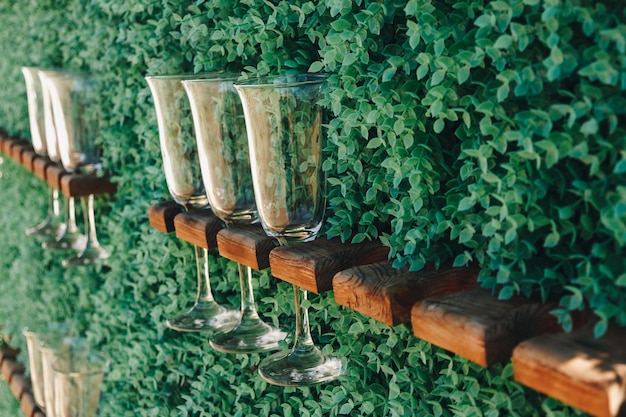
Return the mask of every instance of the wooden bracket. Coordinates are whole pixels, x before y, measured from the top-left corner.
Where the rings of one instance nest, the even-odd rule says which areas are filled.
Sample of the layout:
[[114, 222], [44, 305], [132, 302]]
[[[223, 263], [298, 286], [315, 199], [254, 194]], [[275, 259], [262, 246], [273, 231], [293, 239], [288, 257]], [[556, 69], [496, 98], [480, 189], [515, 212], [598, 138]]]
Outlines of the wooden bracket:
[[194, 209], [181, 213], [174, 217], [174, 228], [177, 237], [200, 247], [207, 249], [212, 249], [217, 247], [217, 241], [216, 237], [218, 232], [223, 228], [221, 221], [212, 213], [210, 209]]
[[336, 274], [333, 279], [334, 296], [337, 303], [343, 305], [391, 326], [409, 322], [411, 317], [411, 308], [416, 302], [426, 298], [464, 291], [477, 285], [477, 268], [455, 268], [449, 267], [438, 270], [427, 268], [418, 272], [410, 272], [405, 269], [395, 269], [389, 262], [384, 262], [350, 268]]
[[343, 243], [338, 239], [320, 238], [310, 242], [294, 243], [278, 247], [270, 252], [270, 266], [272, 270], [272, 275], [314, 293], [318, 294], [332, 289], [332, 278], [338, 272], [353, 266], [379, 262], [387, 259], [388, 253], [388, 248], [383, 246], [378, 242], [364, 242], [357, 244]]
[[89, 195], [114, 194], [116, 191], [116, 184], [110, 182], [107, 177], [99, 177], [95, 175], [73, 174], [66, 174], [60, 176], [60, 188], [63, 194], [68, 197], [80, 197]]
[[174, 221], [175, 216], [183, 212], [183, 207], [174, 201], [172, 200], [154, 204], [149, 207], [148, 212], [148, 217], [151, 227], [165, 233], [175, 232]]
[[219, 231], [217, 235], [217, 244], [220, 255], [226, 258], [256, 270], [266, 269], [270, 266], [269, 259], [270, 251], [276, 247], [276, 242], [266, 234], [260, 224], [253, 224], [249, 225], [233, 225]]
[[515, 346], [522, 341], [537, 335], [549, 332], [559, 332], [563, 331], [556, 318], [549, 312], [557, 306], [551, 303], [545, 304], [519, 296], [506, 300], [499, 300], [486, 290], [478, 288], [463, 292], [444, 296], [425, 299], [415, 304], [411, 312], [413, 332], [416, 336], [460, 355], [483, 366], [488, 366], [509, 359]]
[[612, 324], [605, 335], [599, 339], [594, 338], [591, 324], [569, 334], [548, 334], [539, 336], [523, 342], [516, 347], [513, 353], [514, 378], [518, 382], [598, 417], [609, 417], [626, 416], [626, 330]]

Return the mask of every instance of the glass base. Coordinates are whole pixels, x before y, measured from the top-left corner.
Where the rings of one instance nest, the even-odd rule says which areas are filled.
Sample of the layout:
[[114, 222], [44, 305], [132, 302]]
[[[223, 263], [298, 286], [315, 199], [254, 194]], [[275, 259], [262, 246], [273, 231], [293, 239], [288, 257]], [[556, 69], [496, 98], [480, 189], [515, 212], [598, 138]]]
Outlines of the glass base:
[[86, 244], [86, 236], [78, 232], [69, 232], [66, 230], [64, 234], [57, 239], [56, 240], [44, 242], [42, 245], [44, 249], [61, 250], [73, 250], [79, 252], [83, 250]]
[[228, 309], [218, 304], [214, 301], [208, 302], [198, 301], [191, 309], [184, 313], [167, 320], [166, 325], [170, 328], [177, 331], [192, 332], [225, 332], [234, 328], [240, 322], [240, 313], [238, 310]]
[[212, 337], [210, 341], [211, 347], [217, 351], [225, 353], [251, 353], [264, 352], [278, 349], [281, 342], [287, 337], [287, 333], [281, 330], [267, 324], [258, 318], [247, 318], [240, 323], [237, 327], [226, 333], [217, 334]]
[[67, 258], [62, 261], [62, 265], [67, 267], [74, 266], [84, 266], [91, 265], [98, 262], [109, 258], [110, 254], [106, 250], [99, 246], [90, 246], [83, 250], [78, 256]]
[[62, 235], [65, 230], [65, 224], [57, 221], [53, 221], [51, 217], [47, 217], [44, 221], [37, 225], [26, 229], [25, 231], [26, 235], [30, 236], [48, 238], [55, 239]]
[[308, 386], [335, 380], [345, 374], [346, 368], [345, 362], [338, 358], [324, 355], [317, 347], [313, 346], [309, 349], [301, 350], [295, 348], [290, 351], [279, 352], [269, 356], [261, 361], [258, 368], [259, 374], [263, 380], [273, 385], [286, 386]]

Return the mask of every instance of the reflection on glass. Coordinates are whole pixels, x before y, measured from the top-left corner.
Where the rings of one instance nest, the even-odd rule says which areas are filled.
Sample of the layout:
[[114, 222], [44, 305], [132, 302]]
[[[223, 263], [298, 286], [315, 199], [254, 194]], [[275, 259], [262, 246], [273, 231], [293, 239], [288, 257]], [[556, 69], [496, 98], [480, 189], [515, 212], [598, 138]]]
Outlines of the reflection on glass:
[[[197, 208], [208, 208], [208, 202], [203, 185], [189, 104], [180, 81], [196, 77], [208, 77], [214, 74], [201, 75], [147, 76], [146, 80], [150, 88], [155, 105], [163, 167], [168, 188], [173, 199], [186, 210]], [[211, 290], [207, 249], [194, 246], [197, 266], [197, 293], [195, 302], [192, 308], [167, 320], [168, 327], [180, 331], [224, 331], [234, 328], [241, 318], [237, 311], [223, 307], [215, 301]]]
[[[282, 246], [289, 242], [313, 240], [320, 229], [324, 215], [325, 203], [324, 175], [322, 169], [322, 112], [318, 102], [325, 77], [316, 75], [269, 77], [235, 85], [243, 104], [246, 122], [255, 195], [261, 221], [267, 234], [277, 239]], [[296, 313], [296, 330], [292, 349], [274, 354], [261, 361], [258, 371], [262, 378], [272, 384], [286, 386], [298, 386], [311, 385], [334, 380], [345, 373], [345, 361], [335, 357], [325, 355], [313, 342], [309, 322], [308, 309], [301, 304], [307, 297], [306, 291], [294, 286]]]
[[[191, 103], [202, 173], [207, 196], [213, 212], [220, 218], [227, 227], [233, 224], [249, 224], [257, 221], [257, 214], [253, 192], [244, 116], [240, 100], [233, 86], [235, 77], [226, 75], [211, 79], [182, 81]], [[280, 342], [287, 334], [262, 321], [257, 313], [252, 284], [252, 268], [238, 264], [241, 293], [241, 323], [229, 332], [214, 334], [211, 338], [211, 346], [216, 350], [229, 353], [243, 353], [260, 352], [278, 348]]]

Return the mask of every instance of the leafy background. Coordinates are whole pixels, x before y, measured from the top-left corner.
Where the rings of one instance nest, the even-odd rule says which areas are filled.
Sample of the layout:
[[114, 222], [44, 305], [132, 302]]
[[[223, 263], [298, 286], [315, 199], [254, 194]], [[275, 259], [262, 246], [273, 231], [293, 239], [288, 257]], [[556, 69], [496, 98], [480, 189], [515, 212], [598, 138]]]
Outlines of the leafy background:
[[[413, 337], [408, 326], [388, 327], [335, 304], [330, 293], [312, 299], [314, 333], [339, 354], [350, 357], [347, 377], [341, 382], [303, 389], [269, 387], [254, 372], [261, 355], [221, 355], [210, 350], [206, 336], [171, 332], [163, 325], [166, 317], [186, 307], [193, 297], [193, 257], [190, 245], [149, 228], [146, 212], [151, 204], [169, 198], [162, 173], [153, 104], [143, 76], [227, 68], [248, 75], [285, 72], [329, 72], [324, 102], [329, 114], [327, 171], [329, 207], [324, 233], [350, 241], [378, 238], [390, 247], [394, 266], [420, 269], [426, 263], [479, 263], [481, 285], [505, 299], [516, 293], [559, 301], [555, 314], [567, 330], [571, 327], [571, 313], [586, 308], [597, 318], [596, 334], [601, 337], [610, 321], [626, 326], [626, 181], [625, 91], [626, 87], [626, 11], [619, 1], [549, 0], [386, 1], [360, 0], [285, 1], [233, 0], [186, 1], [110, 0], [0, 0], [1, 50], [0, 126], [10, 134], [29, 138], [24, 84], [19, 68], [23, 65], [88, 70], [101, 80], [106, 112], [102, 137], [105, 166], [118, 186], [116, 195], [97, 199], [100, 238], [114, 254], [105, 267], [63, 270], [59, 255], [45, 251], [22, 231], [45, 216], [46, 185], [5, 157], [1, 161], [0, 272], [0, 322], [11, 343], [26, 350], [20, 329], [60, 319], [74, 318], [85, 335], [112, 359], [100, 411], [102, 416], [315, 416], [328, 415], [451, 416], [568, 416], [582, 413], [513, 382], [510, 362], [485, 369]], [[260, 313], [269, 320], [293, 328], [291, 290], [264, 271], [256, 275]], [[236, 272], [231, 262], [212, 256], [213, 289], [221, 302], [238, 305]]]

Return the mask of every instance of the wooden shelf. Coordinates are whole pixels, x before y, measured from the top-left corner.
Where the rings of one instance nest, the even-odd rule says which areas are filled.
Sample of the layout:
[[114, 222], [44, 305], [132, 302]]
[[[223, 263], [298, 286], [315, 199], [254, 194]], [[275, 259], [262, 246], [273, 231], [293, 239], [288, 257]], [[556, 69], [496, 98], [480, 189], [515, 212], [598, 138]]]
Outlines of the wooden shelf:
[[273, 276], [309, 291], [318, 294], [332, 289], [332, 279], [335, 274], [350, 267], [380, 262], [386, 260], [388, 255], [388, 249], [377, 242], [365, 242], [357, 244], [342, 243], [339, 239], [328, 239], [321, 237], [313, 241], [290, 244], [278, 247], [270, 252], [270, 265]]
[[[577, 336], [563, 335], [561, 327], [549, 312], [557, 306], [518, 297], [500, 301], [488, 291], [477, 287], [477, 268], [442, 267], [439, 271], [432, 268], [417, 272], [395, 269], [387, 261], [388, 249], [377, 243], [347, 244], [335, 239], [318, 238], [314, 241], [277, 246], [273, 240], [267, 237], [259, 225], [223, 227], [209, 210], [181, 213], [169, 202], [152, 205], [149, 210], [150, 223], [159, 230], [171, 232], [171, 222], [178, 238], [209, 248], [217, 247], [220, 255], [258, 270], [270, 267], [273, 276], [318, 294], [332, 288], [338, 303], [390, 325], [410, 323], [416, 336], [484, 366], [488, 366], [513, 358], [516, 381], [598, 416], [621, 416], [626, 410], [623, 397], [626, 392], [626, 337], [622, 329], [618, 336], [608, 336], [600, 351], [588, 340], [568, 350], [560, 343], [571, 343]], [[598, 376], [589, 376], [589, 381], [580, 383], [584, 378], [552, 359], [553, 363], [543, 363], [552, 356], [565, 355], [564, 363], [571, 363], [572, 357], [583, 364], [580, 368], [585, 375], [596, 369]], [[574, 389], [573, 385], [597, 399], [593, 403]]]
[[207, 249], [217, 248], [217, 234], [223, 227], [221, 221], [208, 209], [194, 209], [179, 214], [174, 217], [174, 226], [176, 237], [200, 247]]
[[9, 138], [0, 131], [0, 151], [9, 157], [39, 178], [47, 182], [50, 187], [61, 191], [66, 197], [79, 197], [91, 194], [97, 195], [108, 194], [114, 194], [117, 190], [116, 184], [112, 183], [107, 177], [99, 177], [95, 175], [75, 174], [70, 174], [58, 164], [53, 162], [47, 158], [37, 155], [29, 142], [19, 139]]
[[183, 210], [182, 206], [173, 201], [173, 200], [157, 203], [150, 206], [148, 210], [148, 217], [151, 227], [165, 233], [169, 233], [174, 232], [174, 219], [176, 215], [180, 214]]
[[226, 258], [256, 270], [262, 270], [270, 267], [269, 256], [270, 252], [277, 246], [276, 242], [266, 234], [261, 225], [257, 223], [249, 225], [233, 225], [219, 231], [217, 235], [217, 244], [220, 255]]
[[549, 313], [556, 305], [530, 301], [523, 297], [514, 297], [508, 300], [499, 300], [486, 290], [477, 288], [468, 291], [437, 297], [424, 299], [414, 305], [411, 312], [413, 332], [416, 336], [460, 355], [483, 366], [488, 366], [509, 359], [515, 346], [522, 341], [537, 335], [549, 332], [558, 332], [562, 330], [555, 317]]
[[598, 417], [613, 417], [626, 415], [626, 331], [616, 326], [610, 326], [606, 334], [601, 339], [594, 339], [591, 325], [568, 334], [552, 334], [542, 335], [523, 342], [516, 347], [513, 353], [514, 379], [520, 383], [573, 406]]
[[17, 357], [19, 350], [6, 346], [0, 346], [0, 365], [3, 377], [9, 386], [13, 394], [20, 404], [22, 410], [26, 417], [46, 417], [36, 404], [34, 398], [30, 379], [24, 375], [25, 367], [17, 361]]
[[91, 194], [95, 195], [114, 194], [118, 187], [106, 177], [98, 177], [97, 175], [81, 174], [66, 174], [61, 177], [60, 182], [60, 188], [63, 194], [68, 197], [79, 197], [86, 196]]
[[438, 270], [432, 268], [417, 272], [396, 269], [388, 262], [354, 267], [337, 273], [334, 277], [332, 283], [336, 302], [391, 326], [409, 322], [411, 318], [411, 309], [416, 302], [431, 297], [464, 291], [477, 285], [477, 268], [445, 268]]

